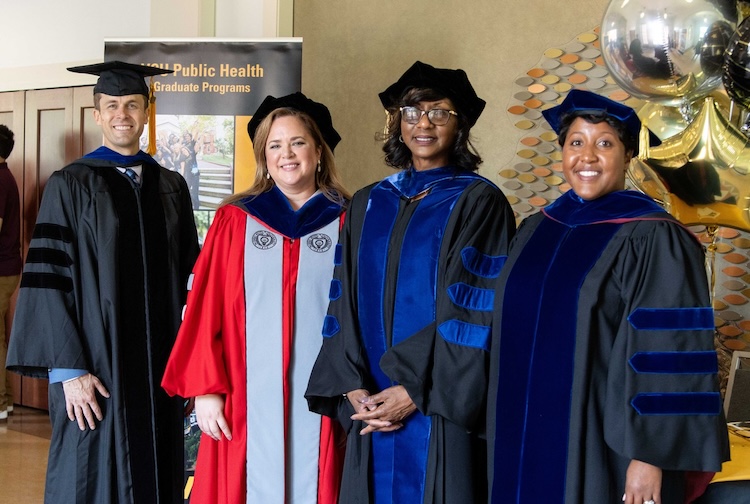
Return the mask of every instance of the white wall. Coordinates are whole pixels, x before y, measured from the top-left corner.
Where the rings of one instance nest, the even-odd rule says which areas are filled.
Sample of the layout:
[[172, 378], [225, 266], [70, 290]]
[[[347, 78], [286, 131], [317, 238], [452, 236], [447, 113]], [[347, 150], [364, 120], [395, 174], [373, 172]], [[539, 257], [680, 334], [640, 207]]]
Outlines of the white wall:
[[[95, 81], [94, 77], [67, 72], [65, 67], [102, 61], [105, 38], [166, 38], [185, 37], [254, 38], [292, 35], [284, 26], [291, 25], [291, 14], [285, 14], [284, 6], [291, 4], [293, 0], [130, 0], [126, 2], [110, 0], [0, 0], [3, 42], [0, 46], [0, 91], [49, 88], [91, 84]], [[288, 20], [279, 19], [279, 4], [282, 15]]]

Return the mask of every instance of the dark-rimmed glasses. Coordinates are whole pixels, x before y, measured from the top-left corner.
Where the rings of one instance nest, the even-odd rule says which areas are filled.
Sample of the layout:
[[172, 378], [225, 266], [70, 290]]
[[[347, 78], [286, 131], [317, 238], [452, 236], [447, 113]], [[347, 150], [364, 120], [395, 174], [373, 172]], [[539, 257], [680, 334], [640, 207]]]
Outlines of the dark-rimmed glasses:
[[436, 126], [442, 126], [447, 124], [452, 114], [454, 116], [458, 115], [455, 111], [451, 110], [437, 108], [426, 111], [413, 106], [400, 107], [402, 118], [406, 123], [413, 124], [418, 124], [423, 115], [427, 115], [429, 122]]

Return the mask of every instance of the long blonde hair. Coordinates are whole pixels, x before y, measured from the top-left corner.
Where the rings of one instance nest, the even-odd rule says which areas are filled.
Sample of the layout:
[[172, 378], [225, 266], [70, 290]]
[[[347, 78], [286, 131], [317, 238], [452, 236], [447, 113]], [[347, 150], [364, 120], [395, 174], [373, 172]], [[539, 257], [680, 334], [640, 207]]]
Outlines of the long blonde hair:
[[291, 116], [299, 118], [305, 126], [317, 147], [321, 147], [320, 171], [315, 172], [316, 187], [331, 201], [344, 206], [351, 197], [341, 182], [335, 163], [333, 154], [329, 147], [323, 139], [322, 135], [315, 121], [307, 114], [296, 109], [282, 107], [274, 110], [260, 122], [257, 128], [253, 145], [254, 154], [256, 162], [256, 171], [252, 185], [246, 190], [228, 197], [222, 202], [221, 206], [227, 205], [249, 196], [256, 196], [268, 191], [274, 186], [273, 178], [267, 178], [267, 164], [265, 152], [265, 147], [273, 122], [280, 117]]

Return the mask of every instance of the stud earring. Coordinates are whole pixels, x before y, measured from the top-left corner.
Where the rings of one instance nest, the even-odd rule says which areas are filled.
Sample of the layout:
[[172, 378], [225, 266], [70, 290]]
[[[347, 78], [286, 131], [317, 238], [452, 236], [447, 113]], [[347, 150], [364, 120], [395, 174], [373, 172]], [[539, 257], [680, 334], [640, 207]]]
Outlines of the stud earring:
[[267, 170], [266, 175], [266, 179], [269, 180], [271, 179], [270, 173]]

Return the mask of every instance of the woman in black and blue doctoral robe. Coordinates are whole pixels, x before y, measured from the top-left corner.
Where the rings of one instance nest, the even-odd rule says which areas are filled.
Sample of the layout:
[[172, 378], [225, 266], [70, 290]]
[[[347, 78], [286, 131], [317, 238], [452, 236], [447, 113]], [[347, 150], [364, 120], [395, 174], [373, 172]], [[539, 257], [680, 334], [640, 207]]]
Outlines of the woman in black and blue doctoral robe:
[[[683, 503], [686, 471], [718, 471], [727, 454], [727, 434], [721, 411], [713, 337], [714, 324], [701, 247], [693, 234], [642, 193], [625, 190], [625, 173], [631, 157], [637, 152], [641, 123], [633, 109], [589, 92], [572, 90], [561, 105], [543, 112], [562, 145], [562, 169], [571, 189], [551, 205], [523, 222], [512, 244], [497, 290], [488, 407], [488, 437], [492, 503], [503, 504], [542, 502], [550, 504], [599, 503], [654, 504]], [[659, 140], [650, 134], [652, 145]]]
[[475, 93], [463, 70], [438, 69], [418, 61], [379, 97], [390, 115], [385, 146], [386, 163], [402, 170], [356, 193], [348, 210], [330, 293], [331, 303], [323, 331], [324, 341], [306, 393], [311, 410], [339, 419], [349, 434], [340, 503], [437, 503], [480, 502], [486, 498], [484, 418], [494, 286], [515, 227], [512, 211], [500, 189], [474, 172], [481, 160], [469, 143], [469, 132], [486, 104]]

